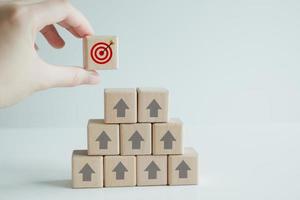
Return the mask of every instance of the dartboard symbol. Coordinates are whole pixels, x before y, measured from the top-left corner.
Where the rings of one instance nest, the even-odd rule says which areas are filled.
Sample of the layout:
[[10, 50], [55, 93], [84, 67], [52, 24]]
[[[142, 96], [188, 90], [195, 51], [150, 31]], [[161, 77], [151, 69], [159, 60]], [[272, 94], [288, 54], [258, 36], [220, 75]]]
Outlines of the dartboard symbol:
[[98, 64], [104, 64], [108, 63], [111, 59], [113, 55], [113, 50], [112, 52], [111, 46], [113, 43], [112, 41], [108, 44], [104, 42], [99, 42], [93, 45], [93, 46], [90, 51], [90, 54], [93, 61]]

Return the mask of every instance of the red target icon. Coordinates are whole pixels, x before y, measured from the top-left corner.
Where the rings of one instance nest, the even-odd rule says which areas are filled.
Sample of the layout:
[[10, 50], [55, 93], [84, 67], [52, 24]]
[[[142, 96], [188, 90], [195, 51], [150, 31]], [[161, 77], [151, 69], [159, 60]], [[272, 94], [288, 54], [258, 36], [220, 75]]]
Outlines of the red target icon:
[[90, 51], [90, 55], [93, 61], [98, 64], [104, 64], [108, 63], [111, 59], [113, 55], [113, 51], [112, 50], [111, 45], [113, 45], [113, 41], [109, 41], [111, 42], [108, 44], [104, 42], [99, 42], [93, 45]]

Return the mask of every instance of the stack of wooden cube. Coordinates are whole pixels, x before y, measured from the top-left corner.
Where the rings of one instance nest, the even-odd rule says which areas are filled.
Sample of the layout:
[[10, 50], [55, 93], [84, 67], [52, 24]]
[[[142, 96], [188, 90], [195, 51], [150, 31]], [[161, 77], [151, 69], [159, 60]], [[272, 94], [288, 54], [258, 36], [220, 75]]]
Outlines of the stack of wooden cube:
[[104, 96], [105, 112], [104, 119], [93, 119], [89, 120], [87, 130], [88, 150], [77, 150], [73, 151], [72, 160], [72, 170], [73, 188], [102, 187], [133, 186], [164, 185], [180, 185], [197, 184], [198, 174], [197, 154], [195, 150], [183, 147], [183, 123], [178, 119], [169, 119], [168, 113], [169, 99], [169, 93], [167, 89], [159, 88], [139, 88], [137, 89], [105, 89]]

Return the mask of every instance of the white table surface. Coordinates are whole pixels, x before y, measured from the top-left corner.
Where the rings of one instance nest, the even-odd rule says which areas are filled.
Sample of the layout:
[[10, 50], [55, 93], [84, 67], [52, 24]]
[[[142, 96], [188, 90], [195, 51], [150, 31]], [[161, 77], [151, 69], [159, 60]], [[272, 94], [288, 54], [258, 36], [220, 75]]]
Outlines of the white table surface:
[[190, 127], [185, 143], [196, 148], [199, 153], [200, 173], [199, 186], [178, 186], [119, 188], [87, 189], [71, 189], [71, 153], [73, 149], [86, 148], [86, 132], [85, 128], [71, 129], [0, 129], [0, 199], [31, 199], [65, 199], [128, 199], [132, 200], [151, 199], [223, 199], [257, 199], [300, 199], [300, 193], [300, 139], [300, 125], [296, 124], [199, 124], [195, 127]]

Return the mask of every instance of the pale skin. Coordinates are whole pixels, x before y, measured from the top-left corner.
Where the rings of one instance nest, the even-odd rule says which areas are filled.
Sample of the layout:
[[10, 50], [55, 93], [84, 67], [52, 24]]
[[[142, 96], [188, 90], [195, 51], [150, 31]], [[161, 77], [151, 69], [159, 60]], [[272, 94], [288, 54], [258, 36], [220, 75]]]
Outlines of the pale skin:
[[57, 32], [56, 27], [61, 27], [66, 29], [77, 38], [82, 38], [93, 34], [93, 30], [86, 18], [66, 0], [49, 0], [47, 1], [17, 1], [6, 3], [0, 3], [0, 97], [0, 107], [6, 107], [15, 104], [36, 91], [44, 90], [55, 87], [71, 87], [86, 84], [98, 84], [100, 80], [99, 76], [96, 71], [87, 71], [79, 66], [59, 66], [48, 63], [38, 56], [37, 47], [35, 41], [37, 34], [41, 33], [53, 48], [64, 48], [65, 42]]

